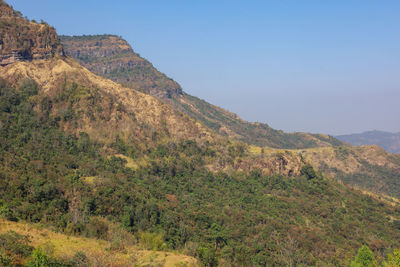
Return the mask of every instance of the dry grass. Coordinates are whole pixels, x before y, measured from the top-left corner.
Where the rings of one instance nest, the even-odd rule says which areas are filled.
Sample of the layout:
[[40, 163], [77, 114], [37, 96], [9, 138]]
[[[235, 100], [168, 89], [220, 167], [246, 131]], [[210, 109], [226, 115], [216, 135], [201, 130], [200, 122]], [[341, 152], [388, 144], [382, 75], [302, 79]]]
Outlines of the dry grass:
[[[92, 135], [93, 132], [98, 132], [99, 126], [112, 137], [115, 133], [119, 133], [121, 137], [130, 135], [141, 132], [134, 127], [144, 127], [159, 132], [163, 132], [167, 129], [172, 138], [183, 139], [198, 139], [211, 141], [216, 137], [216, 133], [212, 131], [197, 121], [173, 109], [173, 108], [152, 96], [140, 92], [123, 86], [112, 81], [96, 75], [80, 65], [78, 62], [70, 58], [56, 58], [46, 60], [38, 60], [30, 62], [19, 62], [1, 68], [0, 77], [17, 86], [21, 81], [27, 78], [34, 80], [43, 92], [50, 95], [56, 95], [58, 90], [66, 80], [70, 83], [74, 82], [91, 90], [97, 89], [103, 98], [107, 99], [111, 96], [120, 104], [125, 108], [120, 120], [117, 120], [115, 114], [110, 114], [111, 119], [107, 124], [97, 125], [91, 125], [89, 120], [78, 131], [84, 131]], [[134, 114], [136, 121], [134, 122], [128, 114]]]
[[124, 251], [116, 251], [110, 250], [111, 243], [107, 241], [81, 237], [69, 236], [51, 231], [43, 228], [39, 225], [19, 222], [11, 222], [0, 219], [0, 234], [11, 230], [21, 234], [29, 236], [33, 246], [49, 247], [50, 246], [54, 248], [54, 256], [61, 258], [71, 258], [76, 252], [84, 252], [90, 261], [92, 266], [165, 266], [169, 267], [178, 266], [198, 266], [197, 260], [192, 257], [175, 253], [143, 250], [136, 246], [127, 247]]
[[[124, 165], [128, 168], [130, 168], [134, 170], [138, 170], [137, 169], [139, 166], [139, 160], [135, 161], [135, 160], [122, 154], [116, 154], [115, 157], [118, 157], [123, 159], [127, 161], [126, 165]], [[140, 160], [140, 163], [144, 163], [143, 160]]]

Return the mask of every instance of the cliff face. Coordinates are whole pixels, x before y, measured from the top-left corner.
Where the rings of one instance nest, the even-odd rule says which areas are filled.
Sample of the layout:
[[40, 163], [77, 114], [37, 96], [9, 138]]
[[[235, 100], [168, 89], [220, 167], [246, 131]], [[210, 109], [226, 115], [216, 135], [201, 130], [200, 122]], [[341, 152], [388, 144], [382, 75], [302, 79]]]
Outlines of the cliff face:
[[20, 12], [15, 11], [3, 1], [0, 1], [0, 65], [3, 66], [19, 61], [28, 61], [38, 59], [44, 59], [49, 58], [57, 54], [59, 55], [63, 55], [63, 49], [54, 28], [44, 23], [38, 24], [23, 18]]
[[130, 45], [120, 37], [112, 35], [98, 35], [94, 36], [59, 36], [67, 54], [79, 60], [81, 64], [93, 72], [108, 78], [125, 86], [130, 87], [160, 98], [169, 98], [182, 94], [182, 90], [179, 84], [174, 81], [155, 69], [151, 63], [134, 52]]

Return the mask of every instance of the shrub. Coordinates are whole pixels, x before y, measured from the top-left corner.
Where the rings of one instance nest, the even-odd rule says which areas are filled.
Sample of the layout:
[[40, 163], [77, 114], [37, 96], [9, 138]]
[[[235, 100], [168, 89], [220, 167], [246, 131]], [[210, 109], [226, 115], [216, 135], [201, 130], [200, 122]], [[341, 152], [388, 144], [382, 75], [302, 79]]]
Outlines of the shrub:
[[161, 234], [155, 233], [144, 232], [140, 232], [139, 234], [139, 238], [140, 242], [146, 249], [157, 250], [162, 250], [166, 249], [166, 245]]
[[364, 245], [358, 250], [358, 253], [354, 260], [352, 261], [350, 266], [353, 267], [373, 267], [377, 266], [377, 261], [376, 263], [375, 258], [372, 251], [370, 250], [368, 246]]
[[1, 261], [5, 263], [11, 260], [15, 262], [19, 262], [26, 258], [30, 256], [33, 249], [33, 247], [29, 245], [29, 241], [28, 237], [19, 234], [13, 231], [9, 231], [0, 235], [0, 254], [2, 254]]
[[307, 164], [303, 166], [301, 170], [301, 175], [306, 176], [309, 180], [317, 178], [317, 175], [314, 169], [311, 164]]
[[49, 256], [43, 251], [39, 248], [34, 250], [32, 255], [32, 259], [26, 263], [26, 266], [29, 267], [48, 267], [50, 264], [51, 260]]
[[400, 266], [400, 249], [397, 250], [396, 250], [391, 254], [389, 254], [387, 259], [383, 264], [384, 267], [396, 267]]

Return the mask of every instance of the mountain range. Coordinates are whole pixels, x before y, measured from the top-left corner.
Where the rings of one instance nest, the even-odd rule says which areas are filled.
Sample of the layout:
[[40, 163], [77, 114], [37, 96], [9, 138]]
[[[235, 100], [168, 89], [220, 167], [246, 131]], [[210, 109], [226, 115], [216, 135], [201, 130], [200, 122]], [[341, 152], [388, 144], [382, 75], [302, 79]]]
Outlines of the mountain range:
[[185, 93], [177, 83], [154, 68], [151, 63], [141, 57], [121, 38], [113, 35], [70, 37], [57, 35], [55, 29], [43, 22], [30, 21], [0, 0], [0, 173], [0, 263], [6, 266], [132, 266], [139, 263], [148, 266], [178, 265], [215, 266], [349, 266], [360, 248], [367, 244], [379, 264], [388, 261], [396, 255], [400, 236], [400, 155], [391, 154], [376, 146], [352, 147], [326, 134], [286, 133], [272, 129], [268, 125], [246, 122], [234, 114]]
[[375, 130], [373, 131], [369, 131], [361, 133], [355, 134], [342, 135], [336, 136], [337, 139], [355, 146], [370, 145], [375, 145], [379, 146], [383, 148], [387, 151], [391, 153], [395, 153], [400, 154], [400, 133], [394, 133]]

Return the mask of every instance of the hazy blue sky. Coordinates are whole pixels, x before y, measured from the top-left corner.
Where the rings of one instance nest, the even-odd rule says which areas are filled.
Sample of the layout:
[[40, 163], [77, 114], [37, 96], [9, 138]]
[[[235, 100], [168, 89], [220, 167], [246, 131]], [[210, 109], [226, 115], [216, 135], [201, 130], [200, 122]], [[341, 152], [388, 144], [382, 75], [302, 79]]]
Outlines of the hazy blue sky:
[[400, 1], [373, 0], [257, 1], [190, 1], [116, 0], [112, 1], [94, 0], [7, 0], [18, 10], [31, 19], [42, 19], [55, 26], [59, 34], [73, 35], [110, 33], [120, 35], [130, 42], [136, 52], [148, 59], [160, 70], [180, 83], [185, 91], [238, 114], [246, 120], [265, 122], [275, 128], [287, 131], [303, 131], [342, 134], [374, 129], [400, 132]]

